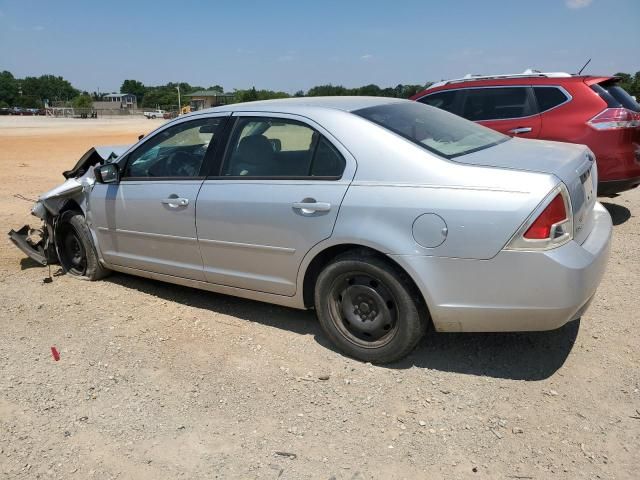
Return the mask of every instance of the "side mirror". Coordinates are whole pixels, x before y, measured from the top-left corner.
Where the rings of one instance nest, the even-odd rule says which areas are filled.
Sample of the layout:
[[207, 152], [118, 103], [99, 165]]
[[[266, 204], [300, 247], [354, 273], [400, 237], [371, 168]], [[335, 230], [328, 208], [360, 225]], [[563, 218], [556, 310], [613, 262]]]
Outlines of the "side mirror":
[[94, 169], [94, 172], [97, 182], [105, 184], [116, 183], [119, 179], [119, 172], [118, 165], [113, 163], [109, 163], [104, 165], [98, 166]]

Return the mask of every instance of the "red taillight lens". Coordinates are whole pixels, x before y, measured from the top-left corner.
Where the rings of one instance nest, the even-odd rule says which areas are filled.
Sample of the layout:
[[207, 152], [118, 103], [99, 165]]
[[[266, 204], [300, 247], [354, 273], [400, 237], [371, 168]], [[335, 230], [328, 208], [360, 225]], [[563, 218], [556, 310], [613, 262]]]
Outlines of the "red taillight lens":
[[640, 126], [640, 113], [623, 108], [607, 108], [587, 122], [588, 125], [597, 130], [613, 130], [618, 129], [631, 128]]
[[549, 239], [553, 225], [564, 221], [568, 219], [567, 213], [564, 200], [560, 192], [547, 206], [525, 233], [524, 238], [532, 240]]

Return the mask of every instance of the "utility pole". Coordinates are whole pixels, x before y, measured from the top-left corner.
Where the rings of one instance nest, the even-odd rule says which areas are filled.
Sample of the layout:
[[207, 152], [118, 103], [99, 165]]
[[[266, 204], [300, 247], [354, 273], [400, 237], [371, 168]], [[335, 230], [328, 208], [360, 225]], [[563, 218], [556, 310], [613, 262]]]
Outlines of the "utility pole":
[[177, 115], [180, 116], [181, 112], [181, 104], [180, 89], [179, 84], [176, 88], [178, 93], [178, 111]]

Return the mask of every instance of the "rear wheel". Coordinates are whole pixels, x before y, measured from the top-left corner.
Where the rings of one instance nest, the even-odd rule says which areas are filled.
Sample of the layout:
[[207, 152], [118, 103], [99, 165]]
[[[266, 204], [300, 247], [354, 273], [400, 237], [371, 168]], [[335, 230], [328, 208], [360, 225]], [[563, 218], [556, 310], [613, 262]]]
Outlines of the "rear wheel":
[[97, 280], [102, 278], [109, 274], [109, 270], [103, 267], [100, 263], [92, 241], [91, 235], [82, 214], [74, 211], [68, 211], [63, 214], [59, 221], [56, 232], [56, 241], [59, 260], [64, 271], [76, 277], [89, 280]]
[[412, 283], [405, 274], [382, 259], [367, 252], [355, 251], [339, 256], [321, 272], [316, 283], [315, 296], [315, 306], [319, 320], [325, 332], [341, 351], [359, 360], [377, 363], [386, 363], [398, 360], [412, 351], [426, 331], [426, 319], [421, 318], [418, 306], [419, 300]]

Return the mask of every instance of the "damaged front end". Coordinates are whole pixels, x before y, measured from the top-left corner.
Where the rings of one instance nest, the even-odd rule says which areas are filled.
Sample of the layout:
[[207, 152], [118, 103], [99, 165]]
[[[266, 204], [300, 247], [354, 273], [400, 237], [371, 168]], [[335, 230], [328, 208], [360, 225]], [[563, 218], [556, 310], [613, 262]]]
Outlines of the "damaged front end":
[[28, 224], [17, 230], [12, 229], [9, 233], [10, 240], [24, 253], [39, 264], [44, 265], [59, 263], [55, 239], [58, 219], [62, 213], [70, 209], [78, 209], [86, 213], [87, 201], [87, 195], [95, 182], [95, 178], [92, 167], [112, 162], [128, 149], [129, 145], [121, 146], [93, 147], [83, 155], [72, 169], [64, 172], [65, 182], [40, 196], [31, 209], [31, 213], [42, 221], [40, 228], [32, 228]]

